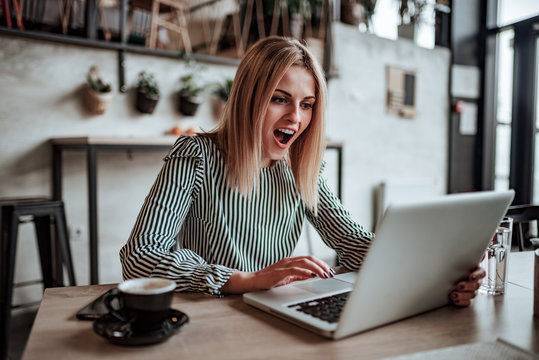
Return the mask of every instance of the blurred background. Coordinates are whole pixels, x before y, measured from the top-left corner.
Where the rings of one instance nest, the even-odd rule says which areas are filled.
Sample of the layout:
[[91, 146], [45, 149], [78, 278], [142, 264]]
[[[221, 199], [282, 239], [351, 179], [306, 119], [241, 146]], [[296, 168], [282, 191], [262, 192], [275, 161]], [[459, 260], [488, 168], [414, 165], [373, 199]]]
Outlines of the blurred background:
[[[337, 150], [327, 149], [326, 178], [359, 223], [373, 231], [386, 205], [394, 201], [466, 191], [516, 189], [515, 205], [539, 203], [538, 128], [538, 66], [539, 2], [532, 0], [189, 0], [3, 0], [0, 16], [0, 197], [52, 196], [52, 138], [93, 138], [114, 143], [132, 137], [172, 143], [179, 134], [211, 129], [217, 124], [220, 106], [226, 99], [228, 84], [244, 51], [259, 38], [271, 35], [291, 36], [305, 41], [324, 67], [329, 87], [327, 118], [327, 139], [343, 151], [340, 164]], [[147, 151], [101, 151], [97, 156], [98, 283], [114, 283], [122, 280], [118, 251], [126, 242], [140, 207], [161, 166], [166, 149]], [[77, 285], [90, 284], [87, 156], [83, 151], [63, 151], [63, 194]], [[39, 258], [32, 223], [20, 225], [14, 282], [24, 282], [40, 277]], [[335, 254], [323, 245], [314, 231], [307, 224], [295, 254], [312, 253], [332, 263]], [[43, 290], [40, 284], [15, 288], [13, 304], [39, 302]], [[180, 96], [188, 93], [199, 105], [193, 113], [180, 103]], [[139, 103], [140, 92], [154, 100], [151, 112]]]

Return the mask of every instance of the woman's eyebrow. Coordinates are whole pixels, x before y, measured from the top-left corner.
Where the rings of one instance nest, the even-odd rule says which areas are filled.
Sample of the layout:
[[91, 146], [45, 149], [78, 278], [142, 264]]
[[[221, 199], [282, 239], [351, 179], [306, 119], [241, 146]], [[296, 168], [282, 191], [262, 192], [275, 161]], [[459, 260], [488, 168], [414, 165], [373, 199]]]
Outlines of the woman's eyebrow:
[[[277, 89], [274, 91], [276, 91], [280, 92], [289, 97], [292, 97], [292, 95], [286, 91], [285, 91], [281, 89]], [[308, 96], [304, 98], [304, 100], [307, 99], [316, 99], [316, 97], [314, 96]]]
[[292, 95], [289, 93], [281, 89], [277, 89], [274, 91], [278, 91], [286, 95], [287, 96], [291, 97]]

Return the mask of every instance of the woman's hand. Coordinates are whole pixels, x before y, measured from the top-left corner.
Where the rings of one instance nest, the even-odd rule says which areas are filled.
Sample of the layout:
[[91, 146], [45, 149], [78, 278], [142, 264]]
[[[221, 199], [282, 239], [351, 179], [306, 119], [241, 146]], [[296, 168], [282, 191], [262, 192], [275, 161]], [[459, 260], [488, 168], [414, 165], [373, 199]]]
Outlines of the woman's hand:
[[313, 256], [303, 256], [297, 257], [285, 258], [257, 272], [249, 272], [235, 271], [226, 283], [222, 286], [220, 290], [225, 293], [234, 294], [239, 294], [247, 292], [269, 289], [296, 281], [309, 279], [315, 277], [326, 278], [333, 277], [335, 273], [333, 269], [323, 261]]
[[472, 300], [477, 294], [477, 290], [481, 284], [481, 280], [485, 277], [486, 273], [483, 268], [477, 267], [470, 273], [466, 279], [461, 281], [456, 284], [454, 289], [450, 292], [449, 297], [453, 304], [459, 306], [469, 306]]

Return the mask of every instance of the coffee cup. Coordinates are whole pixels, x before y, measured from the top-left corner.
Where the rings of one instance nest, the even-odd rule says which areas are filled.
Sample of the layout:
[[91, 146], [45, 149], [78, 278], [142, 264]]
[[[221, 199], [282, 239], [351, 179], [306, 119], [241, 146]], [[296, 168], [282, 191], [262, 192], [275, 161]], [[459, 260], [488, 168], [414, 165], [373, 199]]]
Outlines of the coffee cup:
[[[167, 317], [169, 313], [173, 295], [176, 285], [174, 281], [160, 278], [138, 278], [125, 281], [119, 284], [115, 290], [104, 298], [104, 303], [109, 312], [119, 320], [130, 323], [133, 331], [151, 331], [159, 328]], [[118, 306], [116, 309], [112, 304], [116, 298]]]

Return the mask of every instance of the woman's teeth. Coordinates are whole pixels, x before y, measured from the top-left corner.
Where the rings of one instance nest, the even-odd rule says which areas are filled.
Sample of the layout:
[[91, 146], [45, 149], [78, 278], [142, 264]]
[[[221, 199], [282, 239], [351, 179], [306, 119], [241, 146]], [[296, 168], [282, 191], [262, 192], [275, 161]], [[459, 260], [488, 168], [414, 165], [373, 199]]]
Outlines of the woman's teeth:
[[287, 129], [278, 129], [274, 131], [274, 135], [279, 142], [283, 144], [285, 144], [291, 139], [295, 132], [293, 130]]
[[278, 131], [280, 131], [284, 133], [284, 134], [293, 135], [294, 133], [294, 131], [289, 129], [278, 129]]

